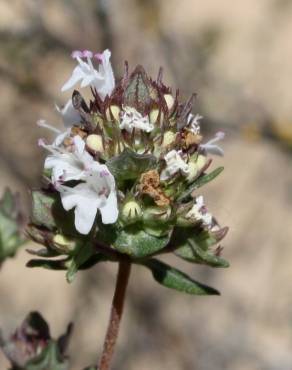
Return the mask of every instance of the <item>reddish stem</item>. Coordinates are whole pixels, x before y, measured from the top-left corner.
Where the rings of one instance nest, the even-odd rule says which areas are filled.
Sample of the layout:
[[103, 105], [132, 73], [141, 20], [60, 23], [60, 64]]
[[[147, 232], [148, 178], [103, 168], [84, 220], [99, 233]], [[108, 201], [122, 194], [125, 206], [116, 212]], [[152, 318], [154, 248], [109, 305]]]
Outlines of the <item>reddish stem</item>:
[[116, 283], [115, 291], [113, 299], [109, 323], [105, 339], [104, 344], [102, 355], [99, 363], [98, 370], [109, 370], [113, 355], [118, 335], [124, 305], [126, 290], [130, 274], [131, 267], [131, 263], [128, 261], [120, 261]]

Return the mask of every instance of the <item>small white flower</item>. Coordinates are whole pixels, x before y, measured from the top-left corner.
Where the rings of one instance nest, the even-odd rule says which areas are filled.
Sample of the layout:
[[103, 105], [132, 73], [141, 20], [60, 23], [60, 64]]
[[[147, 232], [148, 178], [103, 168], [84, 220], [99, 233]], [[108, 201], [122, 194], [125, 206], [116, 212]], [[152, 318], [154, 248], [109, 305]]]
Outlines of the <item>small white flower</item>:
[[191, 129], [189, 130], [195, 134], [200, 134], [200, 120], [204, 117], [198, 114], [197, 114], [194, 116], [191, 112], [188, 116], [187, 121], [188, 128]]
[[203, 196], [198, 196], [200, 197], [196, 197], [196, 202], [188, 212], [185, 217], [188, 219], [193, 219], [193, 220], [202, 222], [203, 225], [209, 228], [213, 225], [212, 224], [213, 218], [211, 213], [207, 212], [204, 202]]
[[187, 176], [189, 173], [189, 168], [188, 164], [184, 161], [181, 155], [181, 153], [175, 150], [171, 150], [171, 151], [167, 153], [164, 157], [164, 159], [166, 162], [166, 167], [161, 173], [160, 178], [163, 182], [164, 181], [170, 178], [179, 171], [183, 176]]
[[85, 150], [85, 143], [80, 136], [76, 135], [73, 139], [73, 152], [71, 152], [54, 147], [55, 146], [41, 145], [53, 153], [47, 157], [44, 165], [45, 169], [52, 169], [51, 179], [54, 185], [61, 181], [64, 182], [72, 180], [83, 180], [87, 178], [89, 172], [94, 164], [94, 160], [92, 156]]
[[65, 210], [69, 211], [74, 208], [75, 218], [75, 228], [82, 234], [88, 234], [92, 228], [98, 208], [101, 214], [102, 222], [105, 224], [111, 224], [116, 222], [119, 213], [117, 200], [117, 196], [114, 177], [109, 171], [106, 165], [102, 165], [94, 161], [94, 165], [85, 183], [81, 183], [72, 188], [60, 184], [56, 189], [60, 192], [62, 204]]
[[78, 111], [74, 108], [72, 103], [72, 99], [69, 99], [66, 104], [62, 107], [61, 108], [57, 105], [55, 106], [57, 111], [61, 114], [63, 122], [66, 128], [67, 127], [71, 127], [75, 124], [79, 124], [81, 121], [81, 117]]
[[125, 130], [130, 133], [132, 132], [134, 128], [137, 129], [150, 133], [154, 128], [154, 124], [150, 123], [148, 115], [143, 117], [134, 107], [124, 106], [121, 115], [121, 119], [120, 128]]
[[[110, 95], [115, 87], [115, 82], [111, 64], [110, 61], [111, 52], [108, 50], [106, 50], [102, 53], [93, 55], [93, 53], [87, 50], [84, 51], [76, 51], [72, 53], [72, 57], [77, 60], [78, 64], [73, 71], [72, 75], [69, 79], [63, 86], [61, 90], [64, 91], [70, 89], [80, 81], [81, 81], [81, 87], [85, 87], [90, 85], [96, 88], [97, 91], [103, 100], [106, 95]], [[95, 69], [92, 62], [92, 58], [97, 59], [100, 63], [98, 70]], [[86, 58], [87, 62], [83, 61], [82, 58]]]
[[222, 148], [221, 148], [217, 145], [215, 143], [225, 138], [225, 133], [223, 132], [217, 132], [214, 138], [208, 141], [206, 144], [202, 144], [200, 145], [200, 149], [207, 153], [215, 155], [222, 156], [224, 155], [224, 152]]

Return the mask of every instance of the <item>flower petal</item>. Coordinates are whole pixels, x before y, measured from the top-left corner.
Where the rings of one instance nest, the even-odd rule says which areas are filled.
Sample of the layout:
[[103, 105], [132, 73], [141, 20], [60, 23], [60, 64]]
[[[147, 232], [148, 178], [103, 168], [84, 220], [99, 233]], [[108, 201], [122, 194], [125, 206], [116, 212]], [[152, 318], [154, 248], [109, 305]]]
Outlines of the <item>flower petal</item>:
[[118, 217], [119, 212], [118, 207], [117, 201], [117, 197], [115, 192], [111, 192], [105, 202], [104, 205], [100, 207], [101, 216], [102, 218], [102, 222], [105, 224], [111, 224], [116, 222]]
[[96, 216], [97, 210], [101, 202], [96, 193], [89, 188], [87, 184], [79, 184], [73, 188], [69, 188], [65, 186], [59, 187], [61, 194], [61, 198], [62, 204], [65, 210], [70, 210], [75, 207], [75, 226], [77, 230], [82, 234], [88, 234], [90, 231], [94, 222]]
[[80, 80], [84, 77], [84, 73], [79, 65], [75, 67], [71, 76], [67, 82], [62, 86], [61, 91], [63, 92], [70, 89]]
[[61, 114], [63, 122], [66, 128], [67, 127], [71, 127], [75, 124], [77, 124], [81, 122], [81, 117], [78, 111], [74, 108], [72, 103], [72, 99], [69, 99], [63, 108], [61, 108], [56, 105], [56, 107], [57, 111]]

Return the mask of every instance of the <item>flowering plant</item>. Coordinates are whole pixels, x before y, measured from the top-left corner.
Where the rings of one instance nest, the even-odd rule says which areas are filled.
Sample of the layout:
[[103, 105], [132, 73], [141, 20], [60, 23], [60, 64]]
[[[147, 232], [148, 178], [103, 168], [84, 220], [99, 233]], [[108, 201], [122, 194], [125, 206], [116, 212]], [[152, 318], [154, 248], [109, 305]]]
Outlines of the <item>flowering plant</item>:
[[[78, 62], [71, 76], [63, 86], [61, 91], [67, 91], [79, 83], [81, 88], [89, 87], [92, 95], [90, 101], [86, 101], [78, 90], [74, 90], [71, 98], [62, 108], [56, 107], [66, 127], [62, 133], [42, 119], [38, 126], [49, 128], [57, 134], [51, 145], [41, 138], [38, 144], [48, 152], [44, 165], [44, 187], [32, 192], [32, 218], [27, 231], [31, 238], [47, 248], [29, 252], [40, 257], [30, 261], [28, 266], [67, 270], [67, 279], [71, 283], [78, 270], [88, 268], [102, 261], [111, 261], [120, 263], [111, 321], [100, 366], [100, 370], [109, 368], [109, 364], [122, 310], [125, 290], [132, 263], [149, 268], [157, 282], [167, 287], [195, 295], [218, 294], [217, 290], [195, 281], [185, 274], [153, 257], [170, 252], [187, 261], [215, 267], [228, 267], [228, 262], [222, 258], [220, 242], [227, 232], [227, 227], [222, 228], [206, 207], [202, 196], [198, 193], [198, 189], [216, 177], [224, 169], [220, 167], [208, 173], [211, 162], [209, 155], [222, 155], [223, 151], [216, 143], [225, 136], [220, 131], [210, 142], [204, 143], [200, 127], [201, 116], [192, 114], [193, 96], [185, 103], [180, 102], [178, 89], [175, 93], [162, 82], [162, 69], [155, 80], [148, 77], [142, 66], [138, 66], [130, 73], [126, 62], [124, 77], [115, 81], [110, 61], [110, 53], [107, 49], [101, 54], [94, 54], [89, 51], [76, 51], [71, 55]], [[63, 258], [51, 259], [59, 256]]]

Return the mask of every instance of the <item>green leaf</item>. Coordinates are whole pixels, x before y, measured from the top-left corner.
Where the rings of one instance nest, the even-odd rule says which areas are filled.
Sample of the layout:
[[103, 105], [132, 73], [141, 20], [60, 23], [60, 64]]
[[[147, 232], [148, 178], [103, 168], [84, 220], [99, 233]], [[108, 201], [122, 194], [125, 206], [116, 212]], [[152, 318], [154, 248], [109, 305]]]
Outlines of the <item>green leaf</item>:
[[195, 295], [219, 295], [220, 293], [215, 289], [198, 282], [194, 280], [184, 273], [158, 260], [154, 259], [151, 259], [143, 263], [144, 266], [148, 267], [151, 271], [154, 278], [158, 283], [166, 287], [190, 294]]
[[12, 194], [10, 190], [6, 189], [5, 193], [0, 201], [0, 263], [2, 263], [5, 259], [9, 257], [13, 257], [16, 252], [20, 246], [24, 244], [25, 240], [22, 236], [20, 226], [19, 224], [20, 212], [18, 208], [16, 199], [16, 195]]
[[[229, 263], [224, 259], [220, 257], [209, 251], [209, 248], [217, 243], [218, 241], [217, 235], [205, 230], [201, 231], [191, 229], [177, 228], [173, 234], [173, 238], [171, 242], [175, 250], [174, 251], [175, 255], [188, 261], [193, 263], [204, 264], [213, 267], [229, 267]], [[229, 229], [225, 228], [220, 230], [226, 230], [224, 236]], [[218, 234], [222, 239], [223, 232]]]
[[24, 370], [68, 370], [69, 366], [68, 361], [61, 355], [57, 345], [54, 341], [50, 341], [47, 346], [39, 355], [28, 362]]
[[164, 235], [159, 237], [154, 235], [149, 234], [142, 229], [141, 230], [141, 225], [137, 224], [128, 226], [123, 229], [119, 229], [114, 225], [105, 225], [101, 223], [98, 226], [98, 232], [96, 236], [97, 241], [101, 242], [106, 245], [111, 246], [117, 250], [118, 252], [126, 254], [134, 258], [143, 258], [153, 254], [164, 248], [168, 243], [170, 239], [170, 233]]
[[178, 256], [190, 262], [196, 262], [194, 263], [204, 264], [208, 265], [212, 267], [221, 267], [225, 268], [229, 267], [229, 262], [219, 256], [217, 256], [207, 251], [202, 250], [194, 241], [189, 240], [189, 245], [186, 245], [176, 250], [175, 253]]
[[40, 268], [38, 267], [44, 268], [50, 270], [67, 270], [68, 260], [68, 258], [64, 259], [55, 260], [47, 259], [31, 259], [31, 260], [27, 262], [26, 266], [32, 268]]
[[116, 250], [122, 253], [128, 254], [130, 256], [134, 258], [143, 258], [153, 254], [159, 251], [165, 247], [168, 243], [170, 238], [169, 234], [159, 237], [154, 236], [147, 233], [143, 230], [138, 230], [133, 227], [129, 227], [120, 231], [118, 234], [117, 238], [113, 244]]
[[6, 188], [3, 195], [1, 200], [0, 201], [0, 205], [1, 211], [7, 215], [10, 215], [15, 212], [15, 197], [10, 190], [11, 189]]
[[92, 257], [95, 253], [95, 252], [90, 242], [87, 243], [83, 245], [80, 245], [77, 249], [75, 254], [73, 255], [68, 267], [68, 270], [66, 276], [68, 282], [71, 283], [74, 279], [80, 267], [81, 266], [88, 261], [90, 257]]
[[171, 244], [175, 250], [188, 245], [188, 239], [192, 239], [200, 248], [206, 251], [210, 247], [216, 244], [217, 240], [213, 234], [206, 230], [201, 229], [196, 227], [191, 228], [187, 227], [186, 228], [182, 227], [176, 227], [173, 232], [171, 240]]
[[53, 214], [53, 204], [57, 201], [56, 194], [46, 193], [43, 191], [37, 190], [32, 192], [32, 223], [36, 225], [43, 226], [47, 227], [50, 230], [56, 228], [56, 223], [55, 218]]
[[144, 155], [136, 153], [130, 149], [126, 148], [121, 154], [110, 159], [106, 163], [106, 164], [110, 171], [118, 182], [121, 183], [126, 180], [134, 180], [138, 178], [141, 174], [154, 167], [156, 163], [156, 159], [153, 155], [147, 154]]
[[187, 198], [191, 195], [193, 191], [199, 188], [216, 178], [224, 169], [224, 167], [218, 167], [218, 168], [211, 172], [211, 173], [203, 175], [199, 177], [177, 198], [178, 203], [179, 202], [180, 202]]
[[32, 213], [31, 220], [33, 225], [44, 227], [51, 231], [58, 229], [60, 233], [70, 237], [70, 236], [75, 237], [81, 238], [83, 237], [76, 229], [74, 225], [74, 210], [68, 211], [64, 210], [61, 201], [59, 194], [55, 193], [51, 193], [39, 190], [37, 190], [32, 192]]

